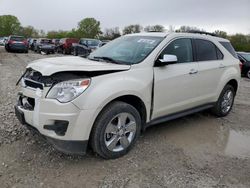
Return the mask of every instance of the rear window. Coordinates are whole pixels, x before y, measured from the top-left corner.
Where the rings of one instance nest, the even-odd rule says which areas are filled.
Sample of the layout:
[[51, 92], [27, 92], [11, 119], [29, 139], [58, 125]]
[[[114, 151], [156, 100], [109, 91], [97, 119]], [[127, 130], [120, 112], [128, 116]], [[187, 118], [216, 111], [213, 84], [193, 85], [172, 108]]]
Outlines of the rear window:
[[197, 61], [203, 61], [216, 60], [220, 58], [217, 58], [217, 54], [218, 52], [216, 47], [212, 42], [205, 40], [200, 39], [196, 39], [195, 41], [196, 47], [197, 57]]
[[231, 54], [236, 58], [238, 59], [238, 57], [233, 47], [230, 42], [220, 42], [220, 43], [223, 47], [227, 49], [227, 51]]
[[17, 36], [13, 36], [9, 38], [11, 39], [9, 40], [17, 41], [21, 41], [26, 40], [24, 39], [26, 38]]
[[92, 47], [97, 46], [98, 46], [100, 42], [99, 40], [87, 40], [87, 45], [90, 46], [94, 46]]

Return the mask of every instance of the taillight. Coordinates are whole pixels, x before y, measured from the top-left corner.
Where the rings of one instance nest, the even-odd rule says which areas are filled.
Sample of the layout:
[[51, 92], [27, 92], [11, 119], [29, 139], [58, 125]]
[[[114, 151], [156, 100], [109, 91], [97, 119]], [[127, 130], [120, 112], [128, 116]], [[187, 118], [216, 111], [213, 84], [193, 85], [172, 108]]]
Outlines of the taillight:
[[241, 71], [242, 71], [243, 63], [241, 62], [239, 62], [239, 66]]

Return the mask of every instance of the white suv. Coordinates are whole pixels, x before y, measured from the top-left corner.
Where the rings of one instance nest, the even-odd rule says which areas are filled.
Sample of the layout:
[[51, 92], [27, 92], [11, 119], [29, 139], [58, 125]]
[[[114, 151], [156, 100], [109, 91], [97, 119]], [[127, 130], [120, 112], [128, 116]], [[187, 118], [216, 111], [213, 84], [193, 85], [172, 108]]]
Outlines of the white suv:
[[41, 59], [29, 64], [25, 73], [20, 80], [22, 90], [18, 95], [18, 102], [14, 109], [20, 122], [36, 130], [44, 136], [59, 150], [66, 153], [85, 154], [88, 145], [103, 158], [117, 158], [127, 153], [134, 145], [141, 131], [152, 125], [210, 108], [214, 114], [221, 117], [227, 115], [231, 110], [238, 87], [240, 76], [239, 61], [235, 52], [228, 40], [204, 34], [184, 33], [142, 33], [122, 36], [90, 54], [86, 59], [72, 56]]

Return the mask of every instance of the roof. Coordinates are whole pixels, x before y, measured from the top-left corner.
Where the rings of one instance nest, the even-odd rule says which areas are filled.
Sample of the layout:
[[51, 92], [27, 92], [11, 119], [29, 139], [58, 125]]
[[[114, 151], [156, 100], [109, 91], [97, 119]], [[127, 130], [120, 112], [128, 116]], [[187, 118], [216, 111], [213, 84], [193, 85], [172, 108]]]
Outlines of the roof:
[[183, 33], [179, 32], [181, 33], [174, 32], [168, 33], [170, 32], [144, 32], [146, 33], [141, 33], [129, 34], [126, 36], [143, 36], [160, 37], [165, 37], [169, 35], [175, 35], [177, 37], [192, 37], [196, 38], [197, 37], [207, 39], [215, 40], [219, 41], [223, 41], [228, 42], [229, 40], [215, 36], [209, 35], [210, 34], [193, 33]]
[[128, 36], [144, 36], [159, 37], [165, 37], [170, 33], [160, 32], [141, 32], [143, 33], [138, 33], [128, 34]]

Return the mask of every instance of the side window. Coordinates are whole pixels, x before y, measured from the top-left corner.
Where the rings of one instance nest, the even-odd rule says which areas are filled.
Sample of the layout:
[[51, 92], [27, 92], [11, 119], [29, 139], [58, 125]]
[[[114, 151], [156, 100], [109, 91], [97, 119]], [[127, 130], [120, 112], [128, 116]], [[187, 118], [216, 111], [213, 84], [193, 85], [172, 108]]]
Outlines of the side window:
[[218, 51], [216, 47], [212, 42], [205, 40], [199, 39], [195, 39], [196, 46], [197, 60], [198, 61], [202, 61], [217, 60], [217, 53]]
[[178, 56], [177, 57], [177, 63], [182, 63], [193, 62], [193, 56], [192, 43], [191, 39], [184, 38], [182, 39], [177, 39], [170, 43], [162, 52], [159, 58], [160, 59], [162, 59], [165, 54], [174, 55]]

